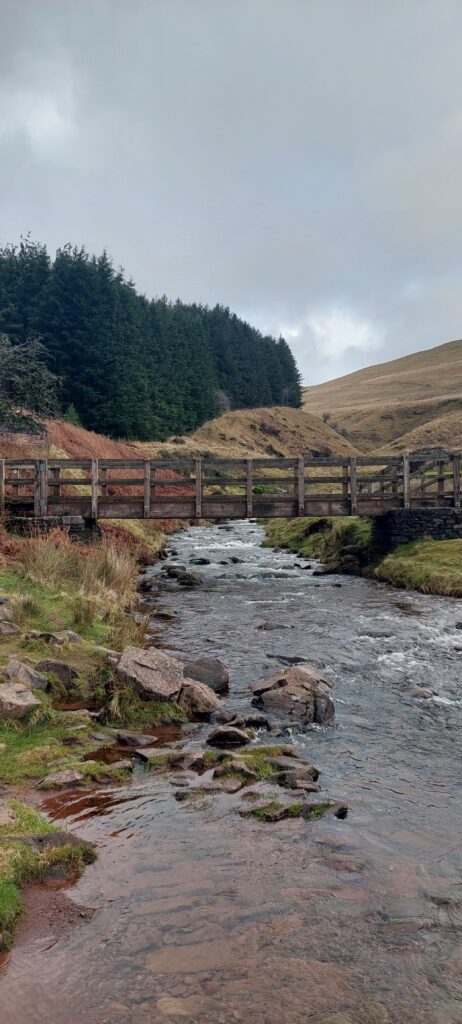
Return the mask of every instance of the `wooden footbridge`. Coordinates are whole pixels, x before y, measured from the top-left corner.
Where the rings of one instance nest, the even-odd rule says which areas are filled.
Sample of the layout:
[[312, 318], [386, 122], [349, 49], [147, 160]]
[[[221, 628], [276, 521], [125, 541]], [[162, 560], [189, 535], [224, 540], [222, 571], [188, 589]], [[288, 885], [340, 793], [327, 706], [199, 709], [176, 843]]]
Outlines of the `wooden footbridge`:
[[299, 516], [372, 516], [403, 508], [461, 507], [460, 454], [438, 451], [436, 455], [415, 452], [401, 456], [231, 459], [208, 458], [159, 460], [69, 459], [0, 459], [0, 511], [22, 517], [77, 516], [92, 520], [103, 519], [202, 519], [287, 518]]

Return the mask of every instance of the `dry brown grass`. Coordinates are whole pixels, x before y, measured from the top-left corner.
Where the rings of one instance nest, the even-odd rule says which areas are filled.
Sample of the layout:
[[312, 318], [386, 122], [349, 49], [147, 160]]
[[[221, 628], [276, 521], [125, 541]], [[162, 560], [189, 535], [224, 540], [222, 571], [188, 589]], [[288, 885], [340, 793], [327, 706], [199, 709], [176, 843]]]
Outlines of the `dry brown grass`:
[[[451, 413], [462, 415], [462, 341], [455, 341], [437, 347], [364, 369], [337, 379], [304, 390], [304, 408], [320, 417], [328, 413], [331, 421], [346, 429], [352, 442], [365, 451], [379, 448], [443, 415]], [[435, 445], [443, 443], [438, 436], [433, 435]], [[421, 442], [412, 440], [409, 446], [419, 447]], [[434, 422], [433, 427], [439, 429], [439, 425]]]

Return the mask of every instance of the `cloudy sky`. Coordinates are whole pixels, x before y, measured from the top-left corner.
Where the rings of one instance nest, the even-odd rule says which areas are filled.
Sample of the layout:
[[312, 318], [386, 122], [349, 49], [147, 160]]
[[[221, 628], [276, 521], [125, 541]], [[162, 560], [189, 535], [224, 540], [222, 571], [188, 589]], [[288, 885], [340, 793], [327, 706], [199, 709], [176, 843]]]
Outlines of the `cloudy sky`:
[[24, 233], [47, 243], [51, 252], [68, 240], [98, 252], [105, 247], [144, 293], [227, 305], [267, 332], [283, 333], [293, 348], [307, 384], [329, 379], [354, 369], [462, 336], [462, 0], [0, 0], [0, 244], [16, 240]]

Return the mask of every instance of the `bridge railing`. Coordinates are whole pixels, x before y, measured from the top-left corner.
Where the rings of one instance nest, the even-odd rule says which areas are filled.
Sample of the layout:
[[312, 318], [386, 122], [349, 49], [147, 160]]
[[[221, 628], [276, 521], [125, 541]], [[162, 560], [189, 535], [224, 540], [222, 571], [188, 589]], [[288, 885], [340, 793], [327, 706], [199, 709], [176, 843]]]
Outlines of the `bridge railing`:
[[406, 453], [401, 456], [321, 456], [316, 457], [235, 459], [186, 457], [160, 460], [124, 459], [0, 459], [0, 510], [11, 514], [40, 516], [77, 514], [95, 518], [177, 518], [190, 519], [232, 517], [283, 517], [319, 515], [375, 515], [390, 509], [420, 507], [460, 507], [461, 493], [460, 454], [448, 452], [444, 454]]

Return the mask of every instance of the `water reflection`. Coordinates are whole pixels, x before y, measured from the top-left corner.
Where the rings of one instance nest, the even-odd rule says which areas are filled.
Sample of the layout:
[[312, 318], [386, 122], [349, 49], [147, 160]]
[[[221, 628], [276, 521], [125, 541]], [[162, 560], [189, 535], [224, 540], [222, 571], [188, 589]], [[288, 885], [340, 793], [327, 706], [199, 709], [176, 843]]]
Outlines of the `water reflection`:
[[[203, 588], [185, 594], [169, 582], [160, 597], [179, 614], [162, 633], [165, 644], [182, 655], [209, 653], [222, 658], [231, 668], [230, 708], [250, 707], [248, 684], [288, 658], [304, 658], [324, 669], [336, 682], [337, 728], [292, 736], [322, 771], [321, 782], [331, 795], [348, 801], [351, 811], [346, 822], [328, 818], [309, 824], [297, 820], [268, 825], [238, 818], [233, 810], [240, 797], [208, 797], [200, 810], [176, 803], [168, 777], [147, 777], [140, 769], [128, 787], [47, 798], [46, 807], [53, 820], [65, 820], [98, 845], [99, 856], [72, 892], [78, 902], [98, 909], [92, 920], [49, 948], [16, 947], [0, 982], [0, 1003], [8, 1020], [23, 1024], [34, 1006], [34, 1024], [49, 1021], [52, 1007], [54, 1024], [138, 1024], [163, 1022], [277, 1024], [459, 1024], [462, 1019], [462, 863], [460, 727], [462, 719], [456, 602], [396, 592], [360, 579], [314, 578], [301, 558], [258, 548], [262, 533], [256, 524], [238, 524], [230, 529], [189, 530], [175, 539], [176, 560], [187, 565], [191, 555], [209, 557]], [[417, 686], [435, 693], [426, 701], [413, 695]], [[187, 741], [199, 745], [200, 734]], [[267, 621], [276, 628], [259, 629]]]

